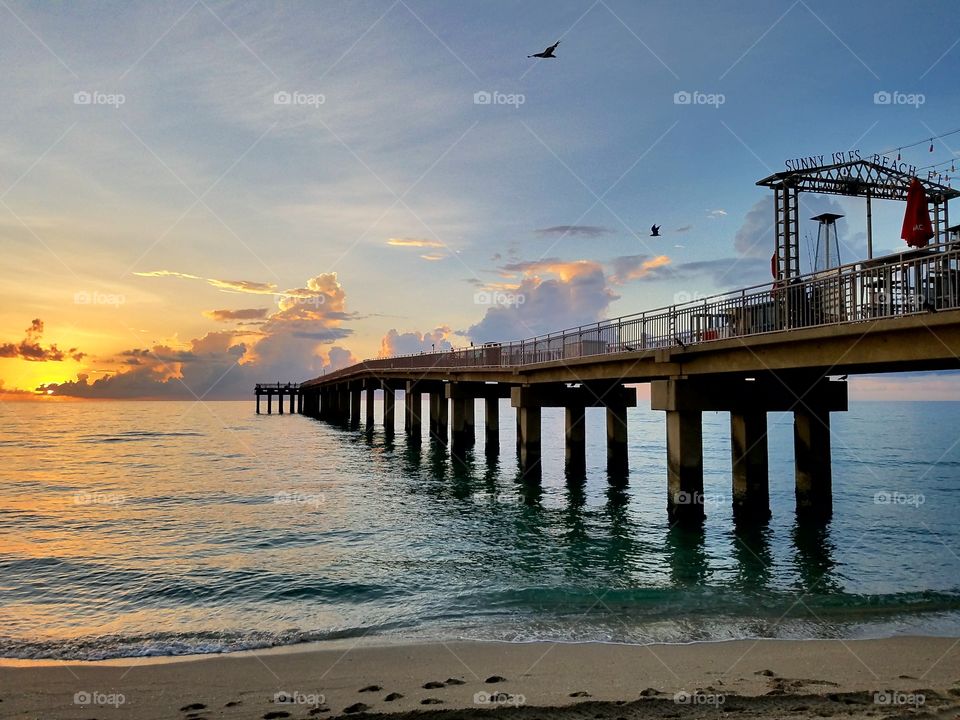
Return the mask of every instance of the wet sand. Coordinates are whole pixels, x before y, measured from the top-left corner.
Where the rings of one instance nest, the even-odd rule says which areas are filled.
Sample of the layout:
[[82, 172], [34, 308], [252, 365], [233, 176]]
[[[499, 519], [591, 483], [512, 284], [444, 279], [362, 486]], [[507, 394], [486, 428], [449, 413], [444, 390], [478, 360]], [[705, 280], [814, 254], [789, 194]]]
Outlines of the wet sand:
[[371, 714], [429, 715], [438, 719], [483, 717], [544, 719], [727, 717], [960, 718], [960, 639], [904, 637], [883, 640], [755, 641], [643, 646], [539, 643], [519, 644], [465, 642], [372, 646], [315, 647], [197, 658], [172, 662], [129, 660], [106, 663], [6, 664], [0, 668], [0, 718], [148, 719], [361, 717]]

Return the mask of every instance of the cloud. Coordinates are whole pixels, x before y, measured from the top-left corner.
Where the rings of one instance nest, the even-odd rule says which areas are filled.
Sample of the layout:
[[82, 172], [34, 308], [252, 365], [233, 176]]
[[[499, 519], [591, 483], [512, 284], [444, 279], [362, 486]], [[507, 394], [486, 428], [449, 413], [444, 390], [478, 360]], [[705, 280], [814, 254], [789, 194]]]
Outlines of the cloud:
[[462, 333], [478, 343], [519, 339], [563, 328], [596, 322], [607, 315], [610, 303], [619, 298], [609, 287], [609, 281], [601, 264], [588, 260], [564, 261], [553, 258], [538, 261], [513, 263], [500, 268], [502, 274], [513, 274], [518, 277], [515, 283], [490, 284], [475, 295], [477, 302], [490, 304], [481, 320]]
[[540, 235], [546, 236], [550, 235], [569, 236], [598, 237], [607, 234], [613, 234], [614, 230], [602, 226], [580, 225], [559, 225], [535, 230], [535, 232]]
[[394, 238], [387, 239], [387, 245], [398, 247], [429, 248], [442, 248], [446, 246], [441, 242], [434, 240], [419, 238]]
[[[274, 311], [263, 310], [264, 318], [256, 329], [233, 329], [210, 332], [179, 347], [159, 344], [149, 348], [132, 348], [118, 353], [111, 359], [100, 359], [121, 368], [94, 380], [89, 373], [78, 375], [75, 381], [41, 386], [40, 391], [53, 390], [55, 394], [91, 398], [243, 399], [249, 397], [255, 382], [300, 381], [356, 362], [356, 357], [339, 343], [353, 333], [344, 323], [356, 317], [346, 310], [346, 294], [335, 273], [326, 273], [308, 279], [304, 286], [277, 293], [279, 307]], [[259, 310], [210, 311], [210, 313], [247, 313]]]
[[717, 209], [709, 210], [708, 208], [707, 213], [709, 219], [717, 219], [728, 215], [727, 211], [723, 209]]
[[164, 270], [156, 270], [145, 272], [136, 272], [132, 274], [143, 277], [174, 277], [183, 279], [204, 280], [210, 285], [226, 292], [233, 292], [257, 294], [267, 294], [272, 295], [277, 294], [277, 286], [272, 283], [266, 283], [244, 280], [227, 280], [211, 278], [205, 278], [190, 274]]
[[689, 231], [695, 227], [691, 224], [689, 224], [676, 228], [673, 232], [680, 233], [684, 233]]
[[230, 310], [226, 309], [204, 311], [202, 315], [218, 322], [228, 322], [234, 320], [249, 320], [264, 319], [269, 311], [269, 308], [251, 308], [247, 309]]
[[379, 357], [387, 357], [395, 355], [412, 354], [424, 352], [448, 350], [453, 346], [449, 339], [452, 332], [449, 326], [440, 326], [431, 331], [427, 331], [422, 333], [415, 331], [400, 333], [395, 329], [391, 329], [382, 337]]
[[622, 284], [634, 280], [648, 278], [658, 279], [666, 276], [661, 270], [670, 265], [672, 261], [667, 255], [661, 255], [652, 257], [644, 255], [634, 255], [617, 257], [612, 262], [611, 283]]
[[429, 261], [439, 261], [445, 259], [447, 256], [441, 254], [433, 253], [431, 254], [424, 254], [420, 256], [423, 259]]
[[79, 361], [87, 355], [76, 348], [61, 350], [54, 344], [44, 348], [40, 342], [44, 329], [43, 321], [35, 318], [25, 332], [25, 338], [17, 342], [0, 343], [0, 358], [17, 358], [32, 362], [45, 362], [52, 361], [57, 362], [69, 359]]

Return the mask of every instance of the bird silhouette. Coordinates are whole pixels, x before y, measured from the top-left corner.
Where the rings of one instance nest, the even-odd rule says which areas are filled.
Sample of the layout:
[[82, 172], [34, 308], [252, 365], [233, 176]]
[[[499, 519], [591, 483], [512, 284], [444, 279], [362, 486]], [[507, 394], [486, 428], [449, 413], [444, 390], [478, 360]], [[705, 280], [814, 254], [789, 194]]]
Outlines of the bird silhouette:
[[539, 53], [528, 55], [528, 58], [534, 58], [552, 59], [557, 57], [553, 53], [561, 41], [557, 41], [556, 43], [550, 46], [543, 51]]
[[661, 237], [661, 236], [659, 231], [661, 226], [659, 225], [654, 224], [651, 228], [651, 237]]

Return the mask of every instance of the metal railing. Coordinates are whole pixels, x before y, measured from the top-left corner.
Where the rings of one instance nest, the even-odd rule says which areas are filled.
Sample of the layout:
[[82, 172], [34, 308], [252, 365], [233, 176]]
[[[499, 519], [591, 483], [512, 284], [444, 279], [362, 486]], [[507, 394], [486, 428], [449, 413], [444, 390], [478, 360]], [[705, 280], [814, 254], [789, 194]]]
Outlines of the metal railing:
[[616, 353], [648, 351], [668, 347], [685, 347], [728, 339], [873, 320], [960, 307], [960, 244], [948, 243], [840, 266], [769, 284], [758, 285], [697, 300], [508, 343], [487, 343], [482, 346], [374, 359], [328, 374], [322, 380], [327, 381], [365, 369], [439, 369], [512, 367]]
[[300, 387], [301, 383], [257, 383], [255, 387], [255, 393], [263, 393], [275, 391], [297, 391]]

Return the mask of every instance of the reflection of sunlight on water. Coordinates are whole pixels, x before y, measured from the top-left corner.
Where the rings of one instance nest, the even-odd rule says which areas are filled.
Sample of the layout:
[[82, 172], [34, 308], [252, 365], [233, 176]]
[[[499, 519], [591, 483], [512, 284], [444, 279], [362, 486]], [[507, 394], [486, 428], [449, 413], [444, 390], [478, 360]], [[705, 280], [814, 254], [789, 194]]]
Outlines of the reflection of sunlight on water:
[[[2, 528], [0, 654], [102, 654], [216, 651], [367, 633], [418, 636], [682, 641], [764, 635], [803, 637], [957, 628], [959, 560], [943, 548], [960, 546], [950, 504], [960, 450], [951, 450], [938, 467], [923, 461], [948, 451], [960, 412], [953, 404], [861, 405], [834, 419], [835, 518], [829, 527], [797, 527], [793, 514], [791, 417], [774, 414], [770, 419], [772, 521], [767, 526], [735, 529], [729, 504], [728, 415], [704, 413], [704, 456], [708, 521], [700, 531], [667, 528], [663, 417], [642, 407], [630, 412], [630, 482], [620, 487], [606, 481], [603, 411], [587, 411], [587, 480], [569, 483], [563, 475], [562, 410], [543, 411], [543, 482], [536, 489], [518, 484], [513, 421], [506, 403], [501, 411], [501, 454], [487, 458], [483, 446], [482, 413], [478, 411], [478, 447], [460, 463], [425, 438], [421, 448], [406, 447], [401, 426], [395, 439], [338, 429], [298, 416], [254, 416], [251, 403], [80, 403], [53, 407], [38, 403], [23, 407], [0, 432], [8, 480], [0, 488]], [[924, 493], [926, 503], [910, 507], [873, 502], [877, 491]]]

